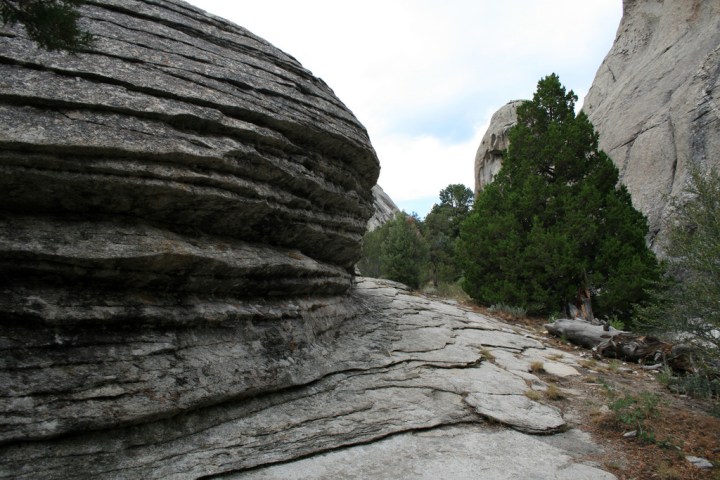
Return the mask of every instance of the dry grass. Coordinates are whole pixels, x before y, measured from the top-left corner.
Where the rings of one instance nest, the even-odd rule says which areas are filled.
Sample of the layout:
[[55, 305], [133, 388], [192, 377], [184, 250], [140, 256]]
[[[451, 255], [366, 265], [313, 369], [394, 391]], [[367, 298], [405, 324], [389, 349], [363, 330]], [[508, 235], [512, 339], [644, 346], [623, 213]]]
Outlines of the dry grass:
[[[580, 362], [581, 376], [558, 379], [557, 387], [569, 388], [580, 392], [554, 404], [569, 418], [573, 419], [570, 426], [589, 432], [599, 446], [598, 453], [585, 457], [587, 461], [597, 462], [621, 480], [663, 479], [668, 480], [720, 480], [720, 419], [710, 413], [718, 404], [674, 394], [658, 381], [656, 376], [631, 363], [624, 365], [629, 371], [620, 371], [620, 361], [599, 362], [590, 357]], [[654, 434], [654, 442], [644, 442], [637, 438], [624, 438], [622, 434], [628, 430], [607, 407], [618, 392], [640, 395], [643, 391], [659, 395], [658, 413], [648, 418], [644, 426]], [[512, 325], [521, 326], [537, 333], [544, 331], [542, 327], [546, 319], [524, 317], [515, 319], [501, 312], [495, 313], [476, 307], [470, 307], [477, 311], [506, 321]], [[577, 354], [575, 347], [549, 335], [544, 343], [569, 354]], [[716, 465], [714, 469], [700, 470], [685, 459], [688, 455], [704, 458]], [[539, 392], [528, 390], [525, 394], [529, 398], [544, 397]]]
[[542, 361], [533, 361], [529, 366], [529, 371], [536, 374], [539, 373], [545, 373], [544, 364]]
[[493, 355], [492, 351], [486, 348], [483, 348], [480, 353], [481, 353], [482, 357], [488, 360], [489, 361], [493, 361], [495, 360], [495, 356]]
[[561, 389], [554, 384], [548, 384], [548, 386], [544, 393], [544, 397], [549, 400], [560, 400], [565, 398], [565, 394], [563, 393]]
[[524, 392], [524, 395], [531, 400], [535, 401], [539, 401], [542, 397], [541, 393], [535, 390], [528, 390]]
[[588, 369], [593, 369], [591, 370], [597, 369], [598, 365], [598, 364], [597, 360], [591, 358], [589, 359], [584, 359], [579, 362], [581, 366]]

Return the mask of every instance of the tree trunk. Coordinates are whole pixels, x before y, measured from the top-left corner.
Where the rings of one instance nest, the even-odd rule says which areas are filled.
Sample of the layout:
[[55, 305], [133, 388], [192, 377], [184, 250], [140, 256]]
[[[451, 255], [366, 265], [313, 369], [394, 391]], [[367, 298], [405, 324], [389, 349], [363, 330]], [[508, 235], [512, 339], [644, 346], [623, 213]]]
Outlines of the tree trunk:
[[594, 356], [616, 358], [646, 364], [652, 364], [665, 363], [675, 371], [684, 372], [691, 372], [695, 370], [690, 351], [686, 346], [669, 344], [651, 336], [644, 336], [618, 330], [612, 327], [607, 330], [601, 325], [595, 325], [577, 318], [573, 320], [567, 319], [560, 319], [551, 324], [545, 324], [546, 330], [553, 335], [565, 338], [570, 342], [593, 350]]

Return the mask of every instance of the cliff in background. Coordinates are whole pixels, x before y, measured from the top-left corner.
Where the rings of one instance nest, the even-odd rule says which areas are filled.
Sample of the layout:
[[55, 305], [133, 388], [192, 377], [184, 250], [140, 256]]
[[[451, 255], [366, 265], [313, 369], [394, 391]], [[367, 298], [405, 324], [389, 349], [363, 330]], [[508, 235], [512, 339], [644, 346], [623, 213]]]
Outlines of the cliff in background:
[[375, 185], [372, 190], [373, 194], [374, 214], [368, 222], [368, 231], [372, 231], [386, 223], [394, 218], [396, 214], [400, 212], [399, 208], [384, 190], [379, 185]]
[[477, 151], [474, 164], [475, 180], [475, 185], [474, 190], [476, 197], [484, 186], [492, 181], [494, 177], [499, 171], [502, 165], [504, 151], [509, 147], [509, 141], [508, 134], [510, 129], [517, 121], [517, 116], [516, 111], [518, 106], [522, 104], [524, 100], [513, 100], [506, 104], [493, 114], [490, 124], [482, 139]]
[[720, 2], [699, 0], [625, 0], [623, 7], [623, 15], [614, 44], [598, 71], [582, 107], [600, 134], [600, 147], [608, 153], [620, 170], [620, 177], [631, 193], [634, 205], [649, 218], [651, 243], [656, 250], [661, 250], [667, 220], [670, 214], [667, 203], [669, 195], [680, 195], [686, 186], [688, 166], [695, 165], [703, 171], [720, 164]]
[[[625, 0], [622, 18], [614, 44], [599, 69], [582, 106], [600, 136], [599, 146], [611, 157], [620, 172], [620, 181], [628, 187], [635, 207], [649, 218], [650, 234], [648, 240], [655, 251], [662, 254], [662, 245], [669, 217], [668, 199], [672, 196], [681, 196], [686, 187], [688, 166], [696, 165], [702, 172], [720, 164], [720, 4], [716, 2], [673, 0]], [[475, 194], [499, 171], [502, 158], [500, 152], [507, 147], [507, 130], [516, 122], [515, 111], [518, 102], [510, 102], [496, 112], [478, 150], [475, 160]]]

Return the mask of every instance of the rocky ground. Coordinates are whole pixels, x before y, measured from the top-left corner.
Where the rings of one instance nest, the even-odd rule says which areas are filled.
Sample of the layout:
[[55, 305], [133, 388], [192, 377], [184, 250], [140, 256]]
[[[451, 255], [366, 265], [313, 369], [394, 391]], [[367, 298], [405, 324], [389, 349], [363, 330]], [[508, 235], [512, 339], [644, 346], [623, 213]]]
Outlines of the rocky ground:
[[[249, 395], [207, 396], [209, 402], [163, 418], [139, 418], [132, 424], [115, 419], [113, 425], [96, 425], [61, 436], [11, 442], [0, 447], [0, 478], [26, 479], [59, 478], [109, 478], [356, 479], [362, 478], [473, 479], [580, 479], [717, 478], [718, 469], [701, 470], [684, 459], [688, 454], [719, 463], [720, 419], [708, 415], [710, 405], [669, 394], [653, 375], [633, 365], [593, 360], [588, 353], [545, 335], [541, 320], [505, 318], [457, 302], [420, 296], [391, 281], [359, 278], [346, 301], [354, 304], [358, 314], [338, 324], [304, 324], [300, 318], [282, 323], [283, 332], [255, 341], [249, 330], [223, 340], [241, 350], [255, 350], [253, 363], [236, 364], [236, 371], [257, 376], [270, 375], [277, 385]], [[655, 434], [652, 443], [622, 436], [632, 428], [619, 423], [608, 406], [628, 393], [639, 395], [647, 391], [658, 394], [658, 410], [641, 419], [644, 430]], [[229, 354], [221, 341], [212, 350], [200, 345], [190, 350], [206, 372], [242, 358]], [[94, 399], [120, 410], [134, 397], [124, 395]], [[181, 362], [186, 349], [177, 351], [175, 363]], [[214, 377], [218, 390], [224, 377]]]
[[[559, 390], [553, 395], [544, 395], [541, 400], [560, 409], [569, 425], [588, 434], [598, 446], [597, 452], [589, 452], [585, 459], [596, 462], [622, 480], [640, 479], [720, 479], [720, 405], [716, 402], [694, 398], [671, 392], [666, 385], [663, 372], [647, 371], [637, 364], [621, 362], [613, 359], [595, 359], [588, 350], [576, 347], [560, 339], [547, 335], [544, 330], [545, 319], [514, 316], [470, 306], [473, 310], [497, 317], [511, 324], [522, 325], [535, 335], [542, 336], [544, 344], [581, 360], [575, 365], [580, 375], [559, 377], [547, 372], [540, 372], [538, 377]], [[644, 440], [628, 433], [638, 429], [620, 421], [615, 411], [609, 408], [615, 403], [628, 398], [638, 399], [637, 406], [648, 404], [644, 399], [657, 399], [657, 407], [646, 414], [637, 414], [648, 436]], [[696, 457], [708, 460], [715, 468], [697, 468], [686, 457]]]
[[[644, 370], [640, 366], [607, 359], [594, 359], [590, 352], [548, 335], [543, 327], [544, 319], [517, 317], [439, 298], [433, 299], [479, 315], [491, 322], [483, 327], [515, 334], [540, 343], [531, 347], [515, 345], [516, 350], [483, 339], [480, 366], [491, 364], [522, 378], [525, 383], [523, 396], [558, 410], [565, 423], [558, 433], [532, 436], [507, 428], [508, 423], [498, 415], [486, 417], [487, 422], [477, 423], [473, 420], [460, 424], [398, 433], [366, 445], [352, 446], [300, 460], [248, 471], [229, 478], [279, 479], [284, 478], [567, 478], [612, 478], [609, 471], [619, 479], [720, 479], [720, 418], [712, 415], [713, 403], [671, 393], [658, 379], [661, 374]], [[622, 398], [645, 398], [658, 398], [657, 409], [640, 419], [648, 437], [624, 436], [634, 428], [622, 423], [610, 406]], [[711, 469], [701, 469], [687, 461], [688, 456], [705, 458], [716, 466]], [[377, 280], [365, 280], [363, 285], [377, 287]], [[529, 408], [523, 416], [534, 417]], [[416, 295], [415, 301], [426, 302], [422, 297]], [[512, 405], [509, 396], [502, 399]], [[402, 292], [406, 300], [412, 295]]]

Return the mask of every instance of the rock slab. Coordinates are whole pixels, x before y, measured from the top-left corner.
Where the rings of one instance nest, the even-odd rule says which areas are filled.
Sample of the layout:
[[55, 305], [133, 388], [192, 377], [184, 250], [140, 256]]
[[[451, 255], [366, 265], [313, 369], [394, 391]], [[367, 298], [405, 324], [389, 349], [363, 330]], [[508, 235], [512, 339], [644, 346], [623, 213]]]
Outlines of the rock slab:
[[[523, 455], [528, 461], [513, 465], [507, 474], [525, 477], [543, 471], [541, 478], [572, 478], [613, 478], [562, 447], [548, 448], [544, 443], [567, 428], [559, 410], [528, 399], [526, 391], [548, 387], [532, 373], [506, 369], [486, 359], [487, 349], [520, 359], [558, 355], [527, 333], [463, 308], [409, 294], [401, 285], [382, 280], [360, 279], [345, 300], [357, 308], [354, 319], [323, 326], [312, 316], [271, 325], [253, 322], [240, 333], [225, 326], [221, 331], [169, 330], [126, 340], [125, 345], [94, 346], [94, 353], [104, 359], [83, 370], [80, 362], [68, 362], [88, 345], [56, 345], [66, 356], [36, 348], [33, 369], [85, 387], [54, 394], [56, 401], [35, 411], [35, 422], [58, 422], [77, 415], [72, 435], [46, 436], [29, 441], [24, 424], [8, 430], [9, 439], [0, 448], [0, 478], [29, 479], [60, 478], [193, 478], [234, 474], [258, 478], [283, 478], [288, 470], [275, 464], [308, 457], [296, 469], [308, 478], [351, 478], [358, 472], [371, 471], [378, 458], [412, 449], [429, 452], [441, 442], [446, 447], [421, 461], [417, 455], [388, 465], [384, 478], [396, 478], [403, 468], [431, 472], [446, 468], [466, 479], [472, 469], [498, 473], [500, 458]], [[143, 383], [146, 401], [164, 407], [156, 415], [126, 419], [118, 413], [147, 408], [132, 391]], [[13, 396], [14, 409], [41, 407], [41, 395]], [[105, 424], [81, 422], [85, 410], [104, 413]], [[3, 369], [3, 382], [31, 373]], [[201, 395], [205, 403], [193, 403], [188, 395]], [[542, 443], [525, 432], [544, 433]], [[498, 432], [498, 423], [512, 429]], [[568, 354], [562, 361], [576, 361]]]

